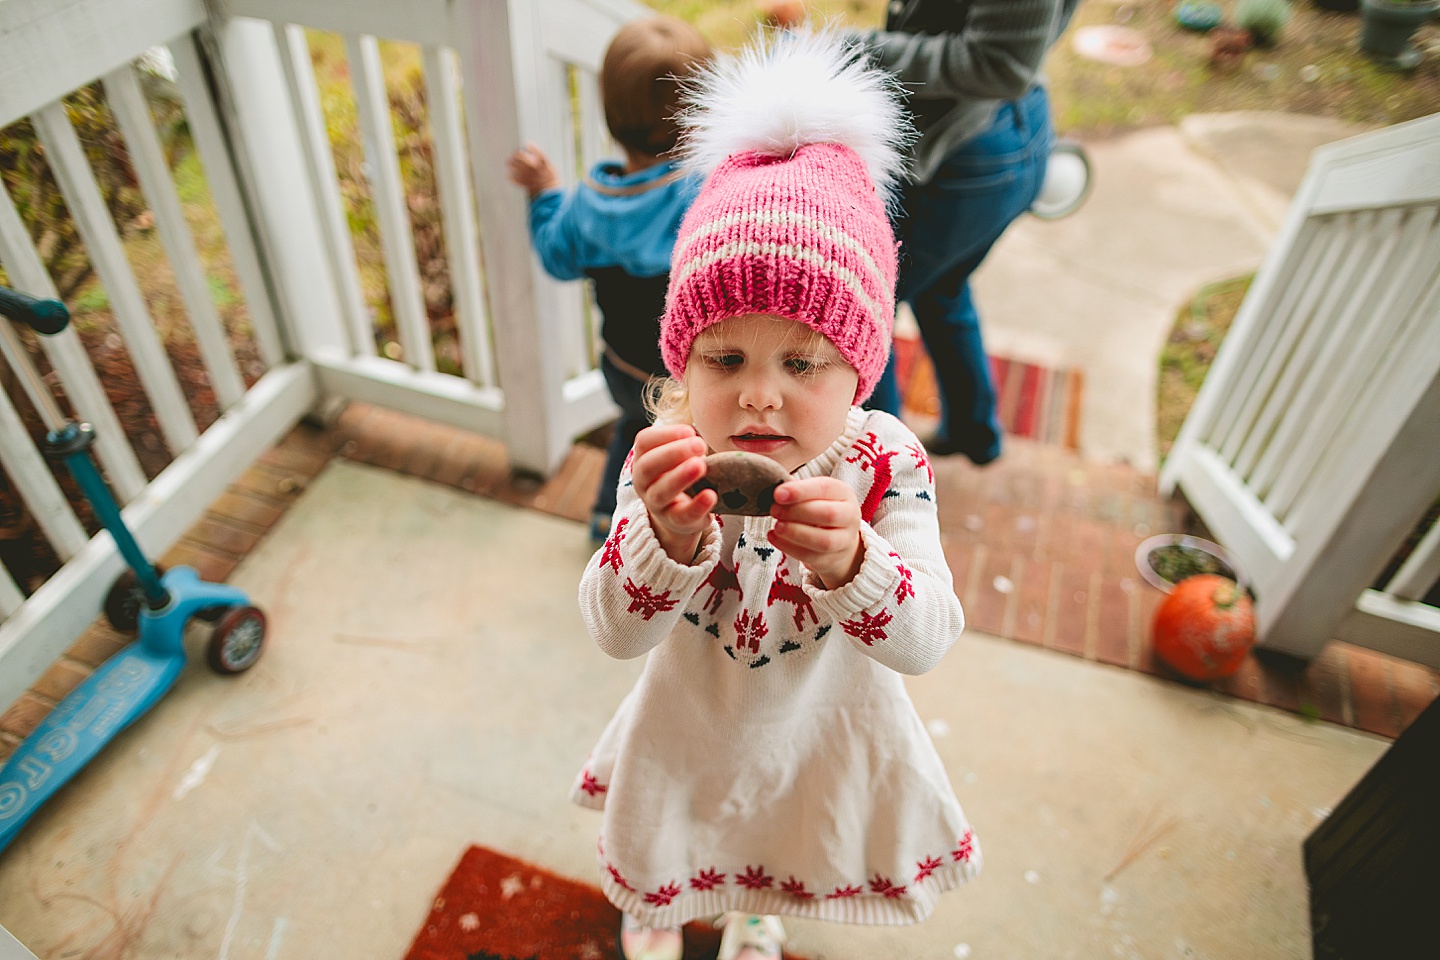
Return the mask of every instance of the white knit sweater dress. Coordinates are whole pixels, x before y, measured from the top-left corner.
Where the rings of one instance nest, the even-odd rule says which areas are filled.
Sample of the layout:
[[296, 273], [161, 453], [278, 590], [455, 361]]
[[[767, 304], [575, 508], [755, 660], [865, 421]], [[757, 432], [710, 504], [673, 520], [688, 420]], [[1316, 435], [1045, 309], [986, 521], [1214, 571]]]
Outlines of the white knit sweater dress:
[[851, 408], [844, 432], [824, 454], [794, 472], [800, 478], [829, 474], [851, 485], [861, 503], [865, 552], [860, 572], [848, 585], [827, 592], [804, 568], [768, 543], [770, 517], [716, 517], [689, 567], [666, 557], [624, 470], [612, 536], [590, 562], [580, 585], [580, 603], [588, 628], [604, 652], [621, 660], [651, 653], [641, 676], [608, 724], [572, 788], [572, 800], [605, 813], [598, 847], [603, 891], [614, 905], [653, 926], [672, 925], [730, 910], [875, 924], [908, 924], [928, 917], [939, 894], [978, 874], [982, 856], [937, 754], [904, 688], [901, 674], [921, 674], [935, 666], [963, 629], [963, 616], [940, 545], [930, 464], [915, 435], [889, 414]]

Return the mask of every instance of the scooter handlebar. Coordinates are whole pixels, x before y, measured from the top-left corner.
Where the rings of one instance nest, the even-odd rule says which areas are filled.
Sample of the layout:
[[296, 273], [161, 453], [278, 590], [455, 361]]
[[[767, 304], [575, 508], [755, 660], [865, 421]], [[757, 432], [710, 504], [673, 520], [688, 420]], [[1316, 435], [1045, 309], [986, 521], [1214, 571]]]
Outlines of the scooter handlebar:
[[0, 313], [14, 321], [25, 323], [40, 334], [51, 335], [61, 332], [69, 323], [70, 313], [62, 301], [51, 299], [38, 299], [0, 285]]

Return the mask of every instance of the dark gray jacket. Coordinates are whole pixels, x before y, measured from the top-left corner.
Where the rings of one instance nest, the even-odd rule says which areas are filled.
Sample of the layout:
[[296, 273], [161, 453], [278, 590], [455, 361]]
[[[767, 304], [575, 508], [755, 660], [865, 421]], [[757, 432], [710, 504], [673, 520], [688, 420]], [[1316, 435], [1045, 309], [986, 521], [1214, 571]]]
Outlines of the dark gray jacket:
[[1018, 98], [1039, 81], [1043, 56], [1066, 26], [1080, 0], [892, 0], [885, 30], [861, 35], [867, 53], [906, 87], [919, 136], [914, 148], [912, 177], [919, 182], [928, 181], [948, 153], [989, 126], [1000, 103]]

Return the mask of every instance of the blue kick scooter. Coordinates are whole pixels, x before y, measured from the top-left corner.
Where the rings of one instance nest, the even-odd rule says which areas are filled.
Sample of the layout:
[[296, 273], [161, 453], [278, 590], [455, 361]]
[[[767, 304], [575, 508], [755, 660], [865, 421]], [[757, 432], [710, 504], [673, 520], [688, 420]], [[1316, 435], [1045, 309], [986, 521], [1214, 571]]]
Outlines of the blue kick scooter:
[[[46, 456], [65, 464], [130, 568], [111, 589], [104, 611], [111, 624], [124, 633], [138, 628], [138, 636], [62, 700], [0, 770], [0, 850], [4, 849], [34, 812], [120, 732], [147, 711], [173, 686], [187, 661], [181, 638], [187, 622], [194, 617], [214, 623], [206, 655], [211, 667], [221, 674], [239, 674], [254, 664], [262, 652], [266, 630], [266, 618], [238, 588], [202, 581], [194, 569], [182, 566], [163, 572], [147, 560], [124, 522], [116, 502], [88, 452], [96, 435], [89, 424], [66, 418], [30, 362], [23, 343], [9, 324], [0, 320], [0, 348], [47, 426]], [[0, 286], [0, 314], [30, 326], [41, 334], [58, 334], [69, 322], [69, 310], [58, 300], [38, 300]]]

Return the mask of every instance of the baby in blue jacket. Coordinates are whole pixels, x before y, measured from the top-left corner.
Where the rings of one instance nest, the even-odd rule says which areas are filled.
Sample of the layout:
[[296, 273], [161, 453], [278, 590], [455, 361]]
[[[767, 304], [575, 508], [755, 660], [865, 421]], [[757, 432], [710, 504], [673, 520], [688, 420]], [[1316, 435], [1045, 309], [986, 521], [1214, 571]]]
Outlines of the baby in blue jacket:
[[699, 190], [702, 181], [684, 174], [672, 157], [680, 132], [675, 115], [680, 106], [683, 79], [712, 56], [708, 43], [694, 27], [676, 18], [657, 16], [632, 21], [618, 31], [607, 50], [599, 77], [607, 127], [624, 152], [624, 160], [602, 160], [574, 190], [564, 192], [552, 163], [533, 143], [515, 152], [509, 160], [509, 177], [530, 194], [529, 222], [532, 241], [546, 272], [559, 280], [591, 279], [601, 316], [602, 371], [610, 394], [620, 410], [591, 520], [590, 535], [598, 547], [608, 534], [620, 471], [637, 433], [649, 423], [643, 403], [649, 379], [666, 374], [659, 352], [659, 319], [664, 310], [671, 254], [683, 216]]

